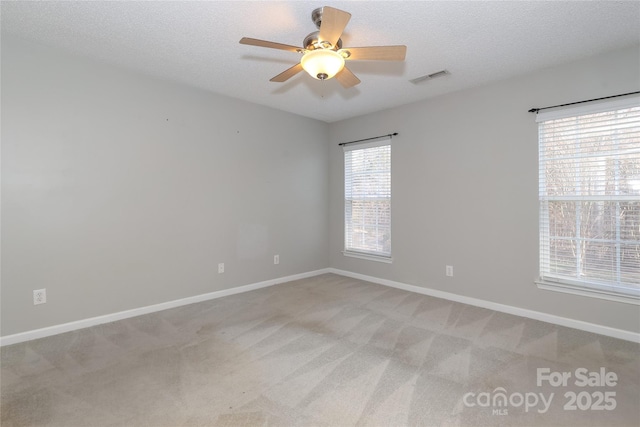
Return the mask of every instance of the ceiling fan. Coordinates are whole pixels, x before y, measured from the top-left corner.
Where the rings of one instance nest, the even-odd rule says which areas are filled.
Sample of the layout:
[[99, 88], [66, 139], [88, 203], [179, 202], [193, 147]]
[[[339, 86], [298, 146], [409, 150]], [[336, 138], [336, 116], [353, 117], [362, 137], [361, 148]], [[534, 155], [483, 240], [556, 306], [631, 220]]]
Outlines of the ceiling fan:
[[294, 52], [302, 54], [300, 62], [269, 80], [275, 82], [284, 82], [303, 70], [318, 80], [326, 80], [334, 77], [347, 89], [360, 83], [359, 79], [345, 66], [345, 60], [371, 60], [404, 61], [406, 54], [406, 46], [402, 45], [343, 48], [341, 36], [352, 15], [347, 12], [327, 6], [313, 10], [311, 18], [318, 30], [307, 35], [303, 42], [303, 47], [299, 47], [257, 39], [244, 37], [240, 40], [241, 44], [270, 48]]

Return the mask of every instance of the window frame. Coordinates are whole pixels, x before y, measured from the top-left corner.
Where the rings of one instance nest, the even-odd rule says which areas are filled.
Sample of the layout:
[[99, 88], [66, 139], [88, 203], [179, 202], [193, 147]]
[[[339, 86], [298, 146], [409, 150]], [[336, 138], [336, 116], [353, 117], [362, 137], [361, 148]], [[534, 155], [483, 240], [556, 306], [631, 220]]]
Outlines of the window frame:
[[389, 225], [388, 230], [389, 240], [391, 243], [392, 227], [391, 213], [392, 207], [392, 192], [391, 185], [392, 163], [392, 146], [390, 135], [370, 142], [355, 143], [347, 145], [343, 145], [343, 158], [344, 164], [343, 187], [344, 191], [343, 198], [343, 226], [343, 255], [349, 257], [385, 263], [393, 263], [391, 244], [388, 253], [384, 252], [368, 251], [355, 248], [353, 246], [349, 247], [347, 235], [349, 226], [348, 205], [348, 200], [360, 200], [356, 198], [348, 199], [347, 183], [347, 153], [359, 150], [363, 150], [387, 146], [389, 147], [389, 163], [388, 167], [389, 181], [389, 194], [388, 198], [389, 208]]
[[[540, 186], [539, 193], [539, 260], [538, 264], [539, 270], [539, 276], [535, 282], [538, 288], [543, 289], [625, 303], [640, 305], [640, 289], [633, 289], [622, 286], [617, 286], [613, 283], [607, 284], [600, 284], [590, 281], [572, 280], [559, 274], [555, 275], [549, 271], [544, 271], [544, 263], [549, 261], [544, 259], [543, 253], [550, 254], [549, 250], [544, 249], [549, 247], [551, 238], [549, 234], [545, 235], [543, 220], [545, 216], [545, 207], [553, 199], [544, 193], [546, 189], [542, 155], [542, 148], [539, 126], [538, 133], [539, 161], [538, 173]], [[614, 111], [640, 106], [640, 96], [631, 96], [625, 98], [596, 102], [538, 113], [536, 119], [538, 123], [553, 120]], [[578, 197], [574, 196], [576, 202], [588, 200], [589, 196]], [[549, 225], [548, 208], [546, 212], [547, 226]], [[618, 198], [614, 197], [608, 200], [619, 202]], [[607, 199], [607, 195], [601, 198]]]

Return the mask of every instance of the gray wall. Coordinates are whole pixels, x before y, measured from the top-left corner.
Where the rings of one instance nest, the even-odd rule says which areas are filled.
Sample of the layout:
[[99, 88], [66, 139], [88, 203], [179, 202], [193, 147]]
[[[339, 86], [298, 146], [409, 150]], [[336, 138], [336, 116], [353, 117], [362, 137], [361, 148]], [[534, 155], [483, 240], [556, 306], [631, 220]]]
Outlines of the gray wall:
[[[318, 121], [152, 79], [3, 36], [2, 43], [2, 336], [327, 267], [328, 263], [328, 125]], [[33, 306], [32, 289], [47, 288], [48, 304]], [[217, 274], [217, 262], [225, 262], [226, 273]], [[280, 254], [280, 265], [273, 265], [273, 254]]]
[[[372, 276], [636, 332], [640, 331], [640, 310], [638, 306], [540, 290], [534, 284], [538, 269], [538, 222], [537, 125], [527, 109], [639, 90], [640, 86], [639, 47], [631, 48], [496, 83], [377, 113], [332, 124], [330, 128], [330, 263], [332, 267]], [[392, 145], [392, 265], [343, 257], [343, 155], [338, 143], [388, 133], [399, 132]], [[454, 265], [454, 278], [445, 277], [445, 265]], [[438, 83], [438, 79], [415, 88], [418, 92]]]
[[[2, 248], [1, 336], [313, 270], [327, 266], [636, 332], [640, 331], [639, 307], [536, 289], [533, 281], [537, 275], [537, 128], [529, 108], [637, 90], [640, 86], [638, 46], [633, 48], [370, 115], [330, 124], [152, 79], [14, 39], [2, 37]], [[343, 257], [343, 157], [337, 143], [398, 130], [393, 149], [393, 265]], [[47, 287], [48, 304], [33, 307], [31, 290]], [[455, 277], [444, 277], [444, 264], [454, 265]], [[226, 264], [226, 273], [217, 274], [217, 262]], [[271, 264], [275, 253], [281, 256], [280, 266]]]

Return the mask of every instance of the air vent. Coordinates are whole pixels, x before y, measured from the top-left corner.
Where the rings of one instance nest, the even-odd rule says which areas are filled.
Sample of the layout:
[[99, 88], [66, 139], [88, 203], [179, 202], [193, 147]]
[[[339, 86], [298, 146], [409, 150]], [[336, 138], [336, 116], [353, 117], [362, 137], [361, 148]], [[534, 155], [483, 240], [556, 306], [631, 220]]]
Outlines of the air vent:
[[416, 84], [417, 84], [423, 81], [430, 80], [436, 78], [445, 76], [450, 74], [450, 72], [446, 70], [442, 70], [440, 71], [439, 71], [410, 80], [411, 83]]

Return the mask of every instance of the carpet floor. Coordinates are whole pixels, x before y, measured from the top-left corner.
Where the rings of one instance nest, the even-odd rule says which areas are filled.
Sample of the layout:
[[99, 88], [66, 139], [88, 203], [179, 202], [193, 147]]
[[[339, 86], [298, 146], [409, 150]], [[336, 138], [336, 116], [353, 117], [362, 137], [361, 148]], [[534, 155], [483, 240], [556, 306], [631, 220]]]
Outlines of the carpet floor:
[[1, 426], [428, 426], [525, 425], [640, 426], [640, 344], [625, 341], [330, 274], [296, 281], [1, 348]]

